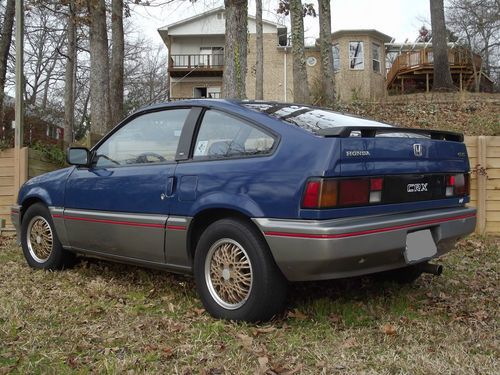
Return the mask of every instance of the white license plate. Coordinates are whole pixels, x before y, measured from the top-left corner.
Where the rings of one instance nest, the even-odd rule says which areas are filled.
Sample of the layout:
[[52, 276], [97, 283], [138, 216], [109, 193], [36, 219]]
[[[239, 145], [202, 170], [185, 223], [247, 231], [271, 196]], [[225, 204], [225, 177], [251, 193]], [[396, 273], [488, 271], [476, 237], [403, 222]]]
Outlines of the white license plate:
[[430, 230], [424, 230], [420, 231], [414, 232], [407, 234], [405, 254], [405, 259], [407, 263], [413, 263], [427, 259], [429, 259], [436, 255], [437, 251], [437, 248], [433, 238]]

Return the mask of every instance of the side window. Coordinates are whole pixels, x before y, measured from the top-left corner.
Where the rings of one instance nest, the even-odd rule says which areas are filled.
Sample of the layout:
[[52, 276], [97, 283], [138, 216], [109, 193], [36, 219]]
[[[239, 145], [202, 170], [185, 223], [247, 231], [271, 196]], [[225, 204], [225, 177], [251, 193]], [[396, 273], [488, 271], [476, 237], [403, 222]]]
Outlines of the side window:
[[158, 163], [174, 161], [182, 129], [190, 109], [174, 109], [144, 114], [137, 117], [126, 124], [107, 139], [96, 151], [96, 166], [101, 167], [113, 167], [126, 165]]
[[216, 158], [225, 158], [269, 153], [275, 143], [274, 138], [260, 130], [238, 119], [217, 111], [212, 110], [205, 112], [196, 140], [193, 159]]

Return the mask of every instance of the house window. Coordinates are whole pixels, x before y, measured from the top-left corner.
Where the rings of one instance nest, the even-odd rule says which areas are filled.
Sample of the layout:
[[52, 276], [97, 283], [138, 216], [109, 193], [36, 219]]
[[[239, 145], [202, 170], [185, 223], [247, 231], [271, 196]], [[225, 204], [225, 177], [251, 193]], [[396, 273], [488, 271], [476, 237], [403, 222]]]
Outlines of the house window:
[[353, 41], [349, 43], [349, 53], [350, 65], [350, 69], [357, 70], [363, 70], [364, 68], [364, 57], [363, 42], [359, 41]]
[[46, 136], [49, 138], [56, 139], [60, 139], [58, 138], [58, 134], [57, 127], [56, 126], [48, 125], [47, 124]]
[[337, 43], [332, 46], [333, 62], [333, 67], [334, 71], [339, 71], [340, 69], [340, 55], [339, 44]]
[[378, 44], [372, 43], [372, 67], [374, 72], [380, 73], [381, 71], [380, 51], [380, 47]]

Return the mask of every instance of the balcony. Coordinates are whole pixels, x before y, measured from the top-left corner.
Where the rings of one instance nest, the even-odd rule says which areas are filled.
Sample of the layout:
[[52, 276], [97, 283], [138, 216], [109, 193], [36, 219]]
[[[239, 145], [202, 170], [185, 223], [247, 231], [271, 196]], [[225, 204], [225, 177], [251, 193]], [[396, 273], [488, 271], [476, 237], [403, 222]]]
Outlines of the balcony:
[[[433, 76], [433, 54], [431, 49], [423, 49], [421, 50], [406, 52], [399, 55], [394, 61], [390, 69], [387, 73], [387, 88], [390, 90], [396, 89], [397, 92], [403, 93], [412, 89], [429, 91]], [[448, 58], [451, 74], [456, 86], [462, 89], [470, 89], [474, 79], [474, 71], [480, 71], [482, 61], [480, 55], [474, 54], [472, 58], [469, 50], [462, 48], [453, 48], [448, 50]]]
[[212, 76], [222, 76], [224, 67], [224, 54], [181, 54], [179, 55], [171, 55], [170, 58], [168, 71], [169, 71], [171, 77], [182, 77], [188, 75], [191, 77]]

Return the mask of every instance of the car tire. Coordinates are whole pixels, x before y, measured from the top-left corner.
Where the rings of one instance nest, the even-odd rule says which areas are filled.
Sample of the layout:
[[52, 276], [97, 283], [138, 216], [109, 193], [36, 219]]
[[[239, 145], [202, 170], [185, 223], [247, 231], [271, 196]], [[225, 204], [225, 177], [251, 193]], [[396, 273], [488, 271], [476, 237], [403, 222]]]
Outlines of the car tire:
[[28, 263], [31, 267], [36, 269], [57, 270], [69, 267], [75, 263], [76, 255], [63, 249], [57, 235], [51, 215], [47, 207], [41, 203], [36, 203], [29, 207], [23, 216], [21, 226], [21, 243], [24, 255]]
[[383, 272], [379, 274], [377, 274], [378, 278], [384, 281], [393, 281], [399, 284], [411, 284], [419, 278], [423, 272], [419, 265], [412, 265], [401, 268]]
[[264, 239], [257, 229], [245, 221], [236, 219], [222, 219], [211, 224], [202, 234], [197, 244], [194, 260], [194, 273], [198, 292], [205, 309], [216, 318], [252, 322], [268, 320], [284, 309], [287, 290], [287, 281], [277, 266]]

